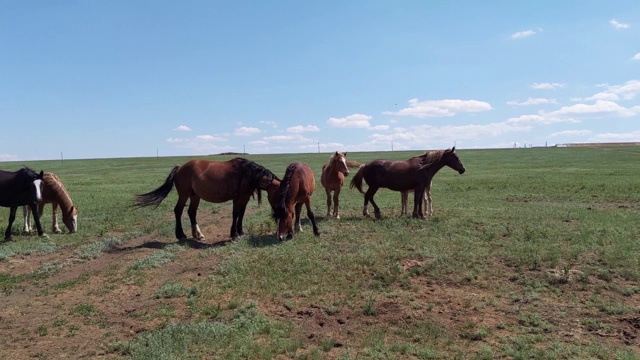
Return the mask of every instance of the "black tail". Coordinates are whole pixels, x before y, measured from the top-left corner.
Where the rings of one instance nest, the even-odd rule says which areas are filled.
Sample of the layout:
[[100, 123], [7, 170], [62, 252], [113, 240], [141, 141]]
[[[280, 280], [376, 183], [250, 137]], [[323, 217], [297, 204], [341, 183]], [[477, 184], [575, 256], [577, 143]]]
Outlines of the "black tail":
[[365, 193], [364, 192], [362, 188], [362, 183], [364, 174], [364, 170], [365, 166], [363, 165], [362, 165], [356, 174], [352, 179], [350, 183], [350, 188], [353, 189], [354, 187], [358, 189], [361, 193]]
[[173, 187], [173, 183], [175, 175], [180, 166], [175, 166], [171, 171], [167, 177], [163, 185], [156, 189], [148, 193], [140, 195], [135, 195], [136, 198], [134, 206], [140, 207], [153, 205], [158, 206], [169, 193]]

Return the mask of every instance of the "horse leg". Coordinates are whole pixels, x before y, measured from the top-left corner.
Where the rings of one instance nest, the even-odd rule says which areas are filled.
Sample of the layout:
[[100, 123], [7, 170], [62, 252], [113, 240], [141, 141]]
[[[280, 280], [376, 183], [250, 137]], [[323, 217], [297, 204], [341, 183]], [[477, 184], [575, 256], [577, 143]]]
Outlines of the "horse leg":
[[367, 206], [367, 202], [368, 204], [369, 200], [374, 208], [374, 214], [376, 219], [380, 219], [381, 217], [380, 209], [375, 202], [373, 198], [378, 189], [378, 187], [372, 187], [370, 186], [365, 194], [365, 205], [363, 210], [363, 214], [366, 216], [368, 215]]
[[242, 236], [244, 235], [243, 228], [243, 220], [246, 209], [246, 208], [248, 201], [243, 205], [240, 205], [239, 208], [238, 217], [236, 225], [236, 228], [238, 236]]
[[192, 195], [190, 198], [190, 202], [188, 210], [188, 214], [190, 221], [192, 233], [193, 238], [197, 240], [204, 240], [205, 238], [201, 231], [197, 223], [197, 218], [196, 220], [198, 206], [201, 198], [196, 195]]
[[179, 196], [178, 200], [174, 208], [175, 220], [176, 220], [175, 233], [176, 238], [180, 241], [183, 241], [187, 239], [186, 234], [184, 233], [181, 221], [181, 218], [187, 198], [185, 197]]
[[[307, 198], [305, 202], [308, 217], [311, 222], [313, 227], [313, 231], [315, 236], [319, 236], [320, 234], [316, 223], [314, 214], [311, 209], [310, 200], [310, 198]], [[335, 213], [336, 214], [336, 218], [338, 218], [337, 213], [337, 209]], [[336, 201], [334, 198], [334, 203], [336, 203]]]
[[419, 186], [415, 188], [414, 193], [414, 208], [412, 216], [415, 218], [424, 218], [423, 209], [422, 205], [423, 205], [425, 189], [424, 189], [420, 186]]
[[35, 222], [37, 231], [39, 236], [46, 236], [46, 235], [43, 230], [41, 225], [40, 218], [38, 211], [37, 204], [33, 203], [29, 205], [29, 206], [32, 212]]
[[10, 241], [12, 240], [11, 235], [12, 226], [15, 219], [17, 210], [17, 206], [15, 207], [11, 207], [10, 210], [9, 219], [7, 227], [5, 231], [5, 241]]
[[23, 215], [24, 223], [24, 231], [22, 231], [26, 234], [29, 234], [31, 229], [30, 228], [30, 210], [28, 206], [22, 206]]
[[331, 198], [331, 190], [325, 188], [326, 195], [327, 211], [326, 217], [328, 218], [332, 216], [331, 205], [332, 207]]
[[298, 202], [295, 206], [295, 215], [294, 226], [295, 232], [302, 232], [302, 229], [300, 220], [300, 216], [303, 203], [302, 202]]
[[[58, 225], [58, 221], [57, 217], [58, 211], [58, 205], [55, 201], [52, 204], [52, 232], [55, 233], [60, 233], [62, 232]], [[40, 214], [42, 214], [42, 211], [40, 211]]]
[[402, 191], [401, 194], [401, 207], [402, 207], [401, 211], [401, 215], [407, 215], [408, 213], [408, 191]]
[[335, 190], [334, 191], [333, 200], [334, 206], [333, 213], [335, 218], [337, 219], [341, 218], [339, 216], [339, 200], [340, 188], [339, 188]]
[[427, 214], [427, 216], [429, 216], [433, 215], [432, 202], [431, 187], [431, 183], [429, 183], [425, 189], [425, 206]]

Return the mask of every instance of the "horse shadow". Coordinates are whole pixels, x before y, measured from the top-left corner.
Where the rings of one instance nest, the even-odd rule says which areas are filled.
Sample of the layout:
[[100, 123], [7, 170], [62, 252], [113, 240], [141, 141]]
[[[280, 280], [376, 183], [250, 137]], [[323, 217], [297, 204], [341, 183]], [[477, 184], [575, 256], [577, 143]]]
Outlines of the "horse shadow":
[[139, 245], [131, 246], [119, 247], [110, 251], [113, 253], [146, 248], [151, 249], [164, 249], [169, 246], [176, 244], [188, 247], [194, 249], [205, 249], [222, 247], [228, 245], [234, 241], [231, 239], [223, 240], [212, 243], [203, 243], [197, 240], [193, 239], [180, 240], [182, 241], [172, 242], [148, 241], [143, 243]]
[[281, 241], [278, 240], [274, 234], [268, 234], [270, 235], [248, 236], [247, 241], [248, 245], [255, 248], [260, 248], [270, 246], [278, 245]]

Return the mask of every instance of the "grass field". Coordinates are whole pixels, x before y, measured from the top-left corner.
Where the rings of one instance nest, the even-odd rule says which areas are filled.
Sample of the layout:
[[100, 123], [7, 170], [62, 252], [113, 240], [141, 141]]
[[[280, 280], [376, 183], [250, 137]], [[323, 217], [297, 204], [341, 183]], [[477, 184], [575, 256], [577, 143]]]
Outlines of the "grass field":
[[[252, 199], [246, 212], [244, 238], [230, 242], [231, 204], [201, 203], [198, 218], [206, 241], [178, 243], [174, 237], [173, 207], [177, 196], [174, 190], [158, 208], [132, 209], [133, 195], [153, 190], [162, 183], [172, 167], [191, 158], [137, 158], [0, 163], [2, 170], [16, 170], [23, 165], [56, 173], [64, 182], [80, 212], [78, 233], [41, 237], [21, 235], [22, 219], [13, 224], [14, 242], [0, 244], [0, 358], [118, 358], [151, 359], [215, 358], [234, 359], [452, 359], [640, 359], [640, 146], [584, 148], [549, 148], [457, 151], [467, 170], [463, 176], [446, 167], [435, 177], [432, 188], [434, 215], [425, 221], [400, 215], [400, 193], [380, 189], [375, 198], [382, 210], [382, 220], [362, 217], [363, 195], [345, 186], [341, 195], [341, 219], [325, 219], [326, 199], [320, 183], [320, 170], [331, 154], [246, 155], [281, 177], [290, 161], [307, 162], [316, 173], [317, 188], [312, 201], [322, 236], [314, 238], [309, 222], [303, 222], [304, 231], [290, 241], [277, 242], [267, 200], [260, 206]], [[405, 159], [420, 152], [349, 153], [347, 159], [365, 162], [378, 158]], [[47, 206], [42, 220], [45, 231], [50, 232], [52, 210]], [[0, 232], [6, 228], [8, 209], [0, 210]], [[209, 160], [226, 160], [232, 156], [208, 156]], [[186, 210], [182, 221], [188, 231]]]

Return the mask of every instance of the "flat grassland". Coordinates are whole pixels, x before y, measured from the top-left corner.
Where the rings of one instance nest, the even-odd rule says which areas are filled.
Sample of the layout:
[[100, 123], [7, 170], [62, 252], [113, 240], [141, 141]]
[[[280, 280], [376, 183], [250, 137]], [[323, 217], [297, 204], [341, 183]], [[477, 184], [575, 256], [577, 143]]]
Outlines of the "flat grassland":
[[[79, 231], [74, 234], [51, 234], [45, 239], [21, 234], [22, 220], [14, 224], [14, 242], [0, 242], [0, 359], [116, 358], [151, 359], [454, 359], [640, 359], [640, 146], [586, 148], [549, 148], [457, 151], [468, 171], [462, 176], [445, 167], [433, 181], [434, 215], [425, 221], [400, 215], [400, 193], [382, 190], [375, 196], [384, 216], [379, 220], [362, 217], [363, 194], [344, 186], [341, 196], [341, 219], [327, 219], [325, 193], [320, 184], [320, 170], [331, 154], [246, 155], [280, 176], [291, 161], [307, 162], [316, 173], [317, 187], [312, 202], [322, 235], [314, 238], [308, 220], [292, 241], [276, 242], [269, 204], [250, 201], [245, 219], [245, 237], [230, 242], [231, 204], [200, 203], [198, 221], [207, 240], [178, 243], [174, 237], [175, 189], [158, 208], [132, 208], [134, 195], [153, 190], [163, 182], [173, 165], [185, 163], [189, 158], [138, 158], [0, 163], [1, 170], [16, 170], [24, 165], [58, 174], [79, 207]], [[363, 163], [377, 158], [406, 159], [420, 152], [386, 152], [382, 153], [348, 153], [348, 159]], [[47, 206], [42, 220], [46, 231], [50, 232], [52, 210]], [[0, 209], [0, 233], [6, 228], [8, 209]], [[207, 156], [211, 160], [226, 160], [233, 156]], [[189, 235], [186, 210], [182, 221]]]

